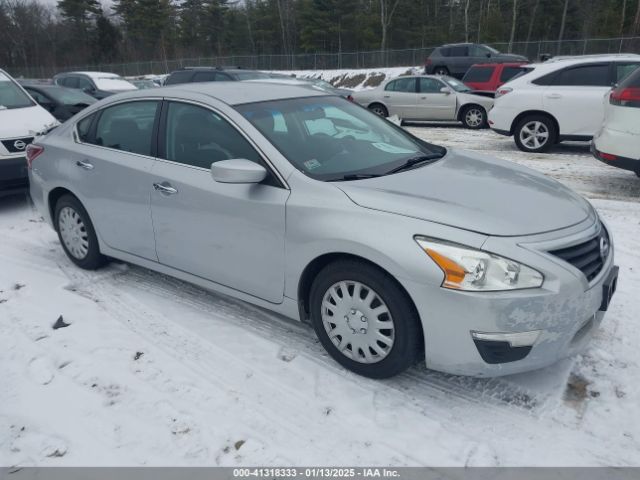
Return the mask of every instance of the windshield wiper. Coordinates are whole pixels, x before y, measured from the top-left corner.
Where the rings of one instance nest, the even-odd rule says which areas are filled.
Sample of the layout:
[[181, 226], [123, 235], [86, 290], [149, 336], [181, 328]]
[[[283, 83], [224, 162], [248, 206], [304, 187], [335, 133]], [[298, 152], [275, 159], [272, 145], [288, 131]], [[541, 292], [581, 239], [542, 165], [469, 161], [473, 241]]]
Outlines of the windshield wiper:
[[403, 164], [393, 169], [386, 173], [387, 175], [400, 172], [406, 170], [410, 169], [420, 164], [426, 163], [430, 163], [443, 157], [445, 153], [432, 153], [434, 154], [421, 155], [410, 158]]
[[336, 178], [327, 180], [329, 182], [344, 181], [348, 181], [366, 179], [379, 177], [382, 175], [378, 174], [348, 174], [341, 177]]

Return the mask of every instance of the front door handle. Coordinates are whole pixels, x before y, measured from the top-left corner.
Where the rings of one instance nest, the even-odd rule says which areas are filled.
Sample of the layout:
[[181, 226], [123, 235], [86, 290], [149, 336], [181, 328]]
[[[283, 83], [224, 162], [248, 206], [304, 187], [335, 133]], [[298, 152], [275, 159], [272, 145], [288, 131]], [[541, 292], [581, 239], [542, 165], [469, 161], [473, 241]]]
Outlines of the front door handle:
[[86, 170], [90, 170], [94, 169], [94, 165], [92, 164], [87, 160], [80, 160], [82, 161], [77, 161], [76, 164], [77, 166], [82, 168]]
[[154, 183], [153, 186], [155, 190], [165, 195], [173, 195], [178, 193], [178, 190], [173, 187], [167, 182], [162, 182], [164, 183]]
[[562, 95], [560, 94], [549, 94], [548, 93], [547, 98], [552, 99], [558, 99], [562, 98]]

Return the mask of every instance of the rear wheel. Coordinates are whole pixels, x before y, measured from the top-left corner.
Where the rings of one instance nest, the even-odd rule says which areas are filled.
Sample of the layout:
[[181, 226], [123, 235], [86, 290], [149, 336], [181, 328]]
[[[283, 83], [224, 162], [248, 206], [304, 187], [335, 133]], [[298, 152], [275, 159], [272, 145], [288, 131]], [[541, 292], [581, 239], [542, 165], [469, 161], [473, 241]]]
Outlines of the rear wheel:
[[517, 124], [514, 133], [515, 142], [518, 148], [525, 152], [536, 153], [548, 151], [556, 142], [557, 138], [557, 129], [552, 119], [543, 115], [532, 115], [524, 118]]
[[464, 108], [461, 115], [461, 119], [466, 128], [473, 129], [479, 129], [487, 127], [487, 116], [486, 112], [484, 108], [478, 105], [469, 105]]
[[55, 225], [60, 241], [65, 252], [72, 262], [83, 269], [94, 270], [105, 264], [106, 258], [100, 253], [97, 237], [93, 226], [88, 214], [78, 199], [71, 195], [64, 195], [56, 202], [55, 213]]
[[434, 73], [435, 75], [448, 76], [450, 72], [449, 72], [448, 68], [443, 66], [439, 66], [434, 69]]
[[392, 277], [373, 266], [363, 262], [348, 260], [333, 263], [322, 269], [312, 284], [310, 295], [311, 318], [315, 332], [326, 350], [337, 362], [355, 373], [372, 378], [387, 378], [400, 373], [413, 364], [422, 350], [422, 338], [420, 321], [411, 300]]
[[374, 103], [374, 104], [369, 105], [368, 109], [373, 112], [381, 116], [386, 118], [389, 114], [387, 108], [383, 105], [378, 103]]

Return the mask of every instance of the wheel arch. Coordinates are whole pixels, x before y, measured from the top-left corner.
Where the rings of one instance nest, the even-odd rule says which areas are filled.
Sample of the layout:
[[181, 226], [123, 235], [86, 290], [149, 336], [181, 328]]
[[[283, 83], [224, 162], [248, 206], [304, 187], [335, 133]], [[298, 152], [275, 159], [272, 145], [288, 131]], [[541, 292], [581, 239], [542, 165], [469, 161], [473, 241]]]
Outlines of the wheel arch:
[[373, 106], [375, 105], [379, 105], [385, 108], [388, 114], [389, 112], [389, 107], [382, 101], [375, 99], [377, 100], [369, 101], [366, 108], [369, 109]]
[[332, 263], [343, 260], [353, 260], [365, 263], [377, 269], [392, 279], [406, 296], [419, 318], [419, 313], [415, 304], [409, 293], [399, 280], [387, 269], [381, 266], [377, 263], [359, 255], [345, 252], [332, 252], [322, 254], [316, 257], [306, 265], [301, 274], [298, 281], [297, 296], [300, 320], [304, 322], [308, 322], [310, 313], [310, 293], [313, 282], [317, 275], [323, 268]]
[[47, 209], [50, 216], [52, 226], [55, 222], [55, 207], [59, 199], [63, 196], [68, 194], [74, 197], [82, 204], [81, 200], [71, 191], [64, 187], [56, 187], [49, 192], [47, 198]]
[[471, 107], [477, 107], [482, 109], [485, 113], [485, 117], [489, 116], [488, 115], [488, 112], [486, 107], [485, 107], [479, 103], [469, 102], [470, 103], [465, 103], [461, 105], [458, 107], [457, 120], [459, 121], [463, 121], [463, 116], [467, 109]]
[[559, 121], [551, 114], [549, 112], [542, 110], [528, 110], [523, 112], [522, 112], [515, 117], [511, 125], [510, 130], [510, 134], [513, 135], [515, 134], [515, 129], [518, 124], [523, 119], [528, 116], [537, 115], [548, 117], [553, 122], [556, 129], [556, 132], [559, 136], [560, 132]]

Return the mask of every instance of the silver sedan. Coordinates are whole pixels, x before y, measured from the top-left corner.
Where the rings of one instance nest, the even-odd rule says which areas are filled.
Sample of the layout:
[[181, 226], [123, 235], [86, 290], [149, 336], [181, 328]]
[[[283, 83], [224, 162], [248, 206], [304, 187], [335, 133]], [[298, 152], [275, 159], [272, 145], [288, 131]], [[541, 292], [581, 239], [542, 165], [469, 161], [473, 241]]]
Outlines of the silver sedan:
[[486, 156], [445, 148], [421, 141], [390, 122], [342, 98], [301, 86], [214, 82], [132, 92], [99, 101], [28, 148], [32, 201], [57, 232], [67, 257], [80, 268], [97, 269], [111, 257], [142, 266], [260, 306], [297, 320], [310, 322], [330, 355], [348, 369], [373, 378], [391, 377], [424, 358], [429, 368], [466, 375], [497, 376], [543, 367], [582, 349], [602, 319], [617, 284], [611, 236], [590, 204], [572, 191], [534, 171]]
[[402, 120], [411, 121], [460, 121], [469, 129], [479, 129], [487, 126], [487, 113], [493, 105], [493, 98], [470, 93], [471, 89], [458, 80], [447, 76], [421, 75], [419, 76], [403, 76], [385, 81], [376, 88], [357, 92], [352, 95], [355, 101], [384, 117], [396, 115]]

